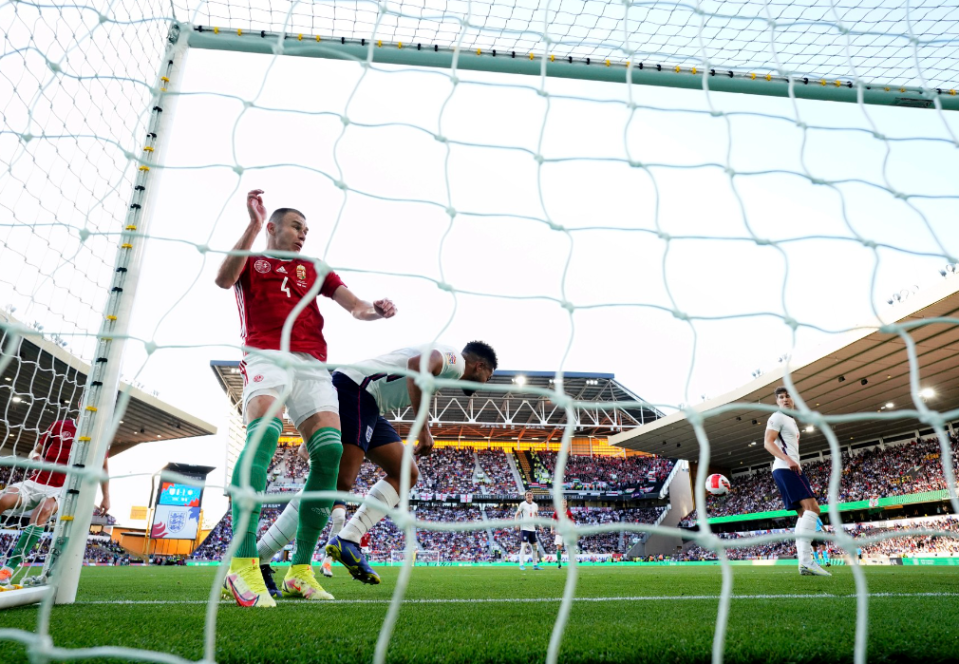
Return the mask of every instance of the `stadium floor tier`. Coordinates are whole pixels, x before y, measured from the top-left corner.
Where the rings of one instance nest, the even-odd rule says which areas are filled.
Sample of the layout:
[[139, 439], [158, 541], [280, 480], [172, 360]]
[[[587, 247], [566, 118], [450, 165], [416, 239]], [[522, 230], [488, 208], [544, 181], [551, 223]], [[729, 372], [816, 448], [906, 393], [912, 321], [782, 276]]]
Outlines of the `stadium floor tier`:
[[[569, 570], [547, 566], [543, 571], [482, 567], [415, 567], [387, 657], [390, 663], [520, 663], [543, 662]], [[580, 567], [576, 596], [559, 655], [560, 662], [709, 662], [720, 589], [720, 567], [635, 567], [610, 565]], [[148, 567], [140, 568], [84, 568], [77, 604], [54, 608], [50, 628], [51, 639], [60, 648], [83, 648], [107, 645], [146, 648], [193, 660], [202, 658], [204, 615], [215, 568]], [[778, 567], [734, 567], [734, 590], [725, 649], [725, 663], [780, 662], [852, 662], [856, 610], [855, 587], [850, 567], [832, 567], [833, 578], [800, 577], [792, 565]], [[372, 661], [377, 638], [400, 568], [380, 568], [383, 584], [371, 587], [355, 583], [341, 570], [323, 585], [338, 598], [334, 603], [281, 600], [275, 610], [246, 610], [222, 602], [217, 616], [217, 663], [267, 661], [279, 664], [321, 661], [364, 664]], [[959, 640], [959, 568], [866, 567], [869, 596], [868, 661], [881, 662], [954, 662]], [[4, 611], [0, 627], [35, 631], [39, 612], [35, 606]], [[25, 645], [7, 642], [3, 662], [28, 662]], [[84, 659], [87, 663], [118, 660]]]

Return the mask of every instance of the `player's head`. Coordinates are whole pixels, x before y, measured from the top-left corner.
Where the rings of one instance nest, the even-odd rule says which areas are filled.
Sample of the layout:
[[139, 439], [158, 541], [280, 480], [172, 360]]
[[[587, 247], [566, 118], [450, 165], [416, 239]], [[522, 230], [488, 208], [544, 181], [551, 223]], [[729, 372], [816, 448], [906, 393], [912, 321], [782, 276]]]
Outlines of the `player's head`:
[[533, 494], [530, 490], [525, 493], [525, 498], [526, 502], [530, 503], [533, 502]]
[[564, 509], [568, 508], [568, 502], [564, 497], [563, 503], [563, 507]]
[[[462, 379], [467, 381], [485, 383], [489, 381], [497, 367], [498, 363], [496, 353], [487, 343], [480, 341], [471, 341], [463, 348], [462, 355], [465, 363], [464, 372]], [[471, 396], [475, 390], [464, 390], [467, 396]]]
[[308, 228], [305, 216], [297, 210], [290, 208], [279, 208], [272, 213], [267, 223], [268, 249], [297, 252], [301, 251], [308, 232]]
[[775, 395], [777, 404], [780, 408], [793, 409], [794, 407], [794, 402], [788, 389], [784, 386], [778, 386], [775, 391]]

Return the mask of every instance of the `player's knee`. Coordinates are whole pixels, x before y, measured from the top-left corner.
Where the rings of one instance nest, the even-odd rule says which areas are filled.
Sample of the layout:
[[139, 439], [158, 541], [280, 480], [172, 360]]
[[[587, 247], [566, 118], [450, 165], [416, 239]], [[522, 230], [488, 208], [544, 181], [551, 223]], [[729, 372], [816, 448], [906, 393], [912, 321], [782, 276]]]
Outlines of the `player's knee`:
[[338, 470], [343, 451], [342, 443], [338, 442], [330, 442], [315, 446], [309, 453], [311, 468], [332, 468]]
[[55, 500], [51, 500], [47, 499], [39, 508], [34, 522], [39, 525], [45, 524], [52, 516], [56, 510], [57, 504]]

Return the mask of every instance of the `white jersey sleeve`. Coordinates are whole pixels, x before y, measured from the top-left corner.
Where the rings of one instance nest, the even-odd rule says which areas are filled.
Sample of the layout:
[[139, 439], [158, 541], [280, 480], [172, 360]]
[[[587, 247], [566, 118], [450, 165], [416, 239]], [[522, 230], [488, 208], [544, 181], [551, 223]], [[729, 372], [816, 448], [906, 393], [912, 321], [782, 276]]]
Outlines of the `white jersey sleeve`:
[[[406, 369], [410, 360], [424, 352], [424, 347], [411, 347], [396, 350], [392, 352], [360, 363], [360, 368], [346, 368], [338, 370], [371, 394], [377, 402], [381, 414], [385, 414], [392, 410], [402, 409], [411, 405], [406, 377], [402, 370]], [[430, 349], [440, 352], [443, 358], [443, 368], [438, 377], [458, 379], [462, 377], [465, 369], [464, 361], [460, 352], [450, 346], [435, 345]]]
[[[776, 445], [789, 457], [798, 463], [800, 462], [799, 446], [800, 431], [795, 419], [781, 412], [776, 412], [768, 419], [766, 430], [777, 431]], [[772, 466], [772, 470], [789, 469], [789, 464], [776, 456]]]

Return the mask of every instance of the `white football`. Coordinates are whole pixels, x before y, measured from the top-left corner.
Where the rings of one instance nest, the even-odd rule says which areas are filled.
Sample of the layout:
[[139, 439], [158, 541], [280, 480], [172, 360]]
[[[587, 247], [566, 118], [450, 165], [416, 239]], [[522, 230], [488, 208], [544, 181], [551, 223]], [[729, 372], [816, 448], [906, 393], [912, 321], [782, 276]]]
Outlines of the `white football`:
[[725, 495], [729, 490], [731, 485], [728, 479], [724, 476], [720, 474], [711, 474], [706, 481], [706, 490], [713, 495]]

